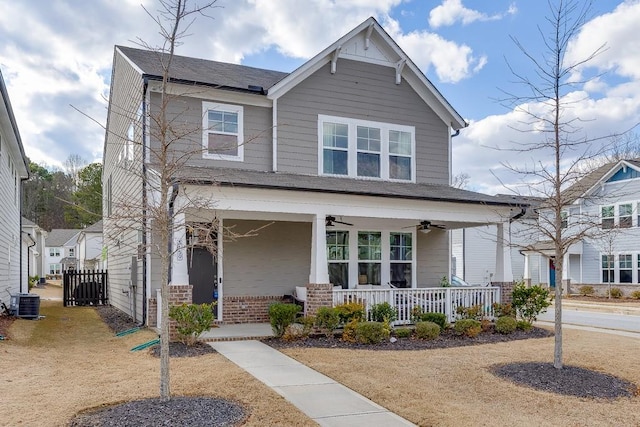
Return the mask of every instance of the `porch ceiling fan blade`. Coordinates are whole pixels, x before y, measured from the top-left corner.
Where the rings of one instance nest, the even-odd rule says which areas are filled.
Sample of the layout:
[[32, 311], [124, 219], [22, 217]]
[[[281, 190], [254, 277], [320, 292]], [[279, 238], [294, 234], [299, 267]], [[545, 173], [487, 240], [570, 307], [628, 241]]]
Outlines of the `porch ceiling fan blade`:
[[351, 223], [346, 222], [338, 220], [336, 220], [335, 216], [333, 216], [327, 215], [325, 221], [325, 226], [330, 227], [337, 223], [337, 224], [341, 224], [349, 226], [353, 226], [353, 224]]

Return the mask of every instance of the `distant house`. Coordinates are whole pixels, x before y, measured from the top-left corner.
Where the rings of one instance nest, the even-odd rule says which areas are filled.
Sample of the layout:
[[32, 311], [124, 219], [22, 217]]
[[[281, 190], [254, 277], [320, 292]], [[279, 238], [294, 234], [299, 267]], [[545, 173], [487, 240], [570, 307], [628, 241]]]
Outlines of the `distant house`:
[[63, 272], [69, 269], [75, 269], [77, 265], [76, 250], [76, 246], [79, 233], [82, 230], [76, 229], [53, 229], [48, 234], [45, 240], [45, 258], [46, 274], [50, 276], [61, 276]]
[[77, 259], [77, 270], [92, 270], [105, 268], [103, 257], [103, 221], [101, 220], [85, 228], [78, 233], [75, 255]]
[[22, 276], [22, 256], [21, 217], [22, 181], [29, 178], [29, 164], [26, 156], [3, 77], [0, 71], [0, 300], [8, 302], [11, 294], [28, 291], [27, 278]]
[[23, 260], [23, 270], [25, 277], [30, 276], [37, 276], [43, 279], [47, 273], [47, 266], [45, 260], [45, 240], [48, 233], [39, 226], [26, 218], [22, 218], [22, 225], [24, 253]]

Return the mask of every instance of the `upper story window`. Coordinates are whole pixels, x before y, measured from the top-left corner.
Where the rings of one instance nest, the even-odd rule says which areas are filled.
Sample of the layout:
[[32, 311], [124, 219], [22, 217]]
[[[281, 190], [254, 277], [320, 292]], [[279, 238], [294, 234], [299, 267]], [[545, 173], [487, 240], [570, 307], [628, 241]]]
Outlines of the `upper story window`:
[[633, 208], [631, 203], [625, 203], [627, 204], [622, 204], [618, 206], [619, 218], [619, 228], [632, 228], [632, 212]]
[[561, 214], [561, 228], [564, 229], [568, 227], [568, 212], [566, 211], [562, 211]]
[[68, 251], [68, 256], [70, 257], [74, 257], [75, 255], [75, 249], [73, 248], [69, 248]]
[[50, 256], [55, 257], [53, 256], [58, 257], [61, 255], [60, 248], [58, 247], [54, 248], [50, 248], [49, 250]]
[[323, 175], [331, 175], [389, 180], [415, 181], [415, 128], [411, 126], [397, 125], [393, 124], [319, 115], [318, 129], [319, 133], [319, 173]]
[[615, 213], [614, 206], [603, 206], [601, 209], [601, 223], [602, 229], [610, 229], [614, 228], [615, 222]]
[[243, 161], [243, 107], [241, 106], [209, 102], [203, 102], [203, 158], [212, 159], [238, 161]]

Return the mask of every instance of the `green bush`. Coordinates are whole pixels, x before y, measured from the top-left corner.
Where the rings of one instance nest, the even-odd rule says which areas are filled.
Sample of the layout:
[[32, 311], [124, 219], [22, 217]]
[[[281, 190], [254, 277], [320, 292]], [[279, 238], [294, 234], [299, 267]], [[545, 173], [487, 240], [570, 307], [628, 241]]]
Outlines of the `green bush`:
[[383, 322], [359, 322], [355, 329], [356, 342], [363, 344], [377, 344], [390, 337], [388, 331], [384, 326]]
[[594, 294], [595, 292], [593, 286], [588, 285], [584, 285], [579, 288], [579, 294], [582, 296], [590, 296]]
[[518, 315], [523, 319], [530, 323], [536, 320], [537, 316], [541, 313], [545, 312], [547, 307], [551, 306], [549, 290], [538, 285], [529, 287], [526, 287], [522, 281], [514, 287], [512, 294], [512, 303], [515, 308]]
[[354, 319], [349, 322], [345, 324], [343, 329], [342, 340], [346, 342], [350, 342], [355, 343], [356, 341], [356, 330], [358, 325], [361, 321]]
[[36, 276], [29, 276], [28, 279], [28, 291], [31, 291], [32, 288], [36, 286], [40, 279], [38, 275], [34, 275]]
[[269, 306], [269, 312], [270, 323], [275, 336], [279, 338], [283, 336], [288, 326], [294, 323], [297, 314], [301, 309], [300, 305], [287, 303], [274, 303]]
[[411, 321], [412, 323], [416, 323], [421, 320], [421, 316], [424, 314], [423, 310], [420, 306], [416, 305], [411, 309]]
[[480, 305], [474, 305], [469, 307], [460, 306], [456, 307], [456, 313], [459, 319], [473, 319], [479, 321], [483, 319], [484, 315], [483, 307]]
[[608, 295], [612, 298], [617, 299], [621, 298], [623, 295], [623, 293], [621, 289], [616, 287], [612, 287], [608, 292]]
[[515, 318], [508, 316], [502, 316], [497, 319], [495, 323], [495, 327], [496, 331], [502, 334], [511, 334], [516, 330], [517, 326], [517, 322]]
[[209, 330], [214, 319], [213, 308], [216, 302], [209, 304], [184, 304], [177, 306], [171, 306], [169, 309], [169, 317], [177, 323], [177, 331], [180, 341], [188, 345], [194, 345], [197, 341], [200, 335], [205, 331]]
[[387, 301], [382, 303], [371, 305], [370, 316], [370, 320], [376, 322], [387, 322], [389, 323], [395, 321], [397, 318], [397, 309], [389, 304]]
[[631, 293], [631, 298], [636, 299], [640, 299], [640, 290], [636, 290]]
[[320, 307], [316, 314], [316, 326], [328, 337], [333, 337], [334, 330], [339, 326], [340, 322], [340, 318], [338, 312], [335, 308], [327, 307]]
[[404, 327], [400, 327], [402, 328], [395, 328], [393, 331], [394, 335], [398, 338], [407, 338], [411, 336], [412, 334], [412, 329]]
[[448, 324], [446, 315], [442, 313], [424, 313], [421, 317], [421, 321], [426, 322], [432, 322], [438, 325], [441, 330], [445, 330]]
[[497, 318], [504, 316], [516, 317], [512, 306], [510, 303], [494, 303], [492, 307], [494, 312], [494, 317]]
[[519, 330], [526, 331], [524, 332], [531, 330], [533, 326], [532, 324], [524, 320], [519, 320], [518, 322], [517, 320], [516, 328]]
[[342, 324], [346, 324], [354, 320], [360, 321], [364, 319], [365, 315], [364, 304], [352, 302], [338, 305], [334, 308], [337, 310], [340, 320]]
[[416, 337], [420, 339], [432, 340], [436, 338], [440, 335], [441, 329], [439, 325], [433, 322], [429, 321], [425, 321], [416, 323], [415, 331], [416, 333]]
[[458, 335], [464, 336], [468, 337], [473, 338], [479, 335], [482, 330], [481, 322], [473, 319], [462, 319], [456, 321], [454, 325], [454, 332]]

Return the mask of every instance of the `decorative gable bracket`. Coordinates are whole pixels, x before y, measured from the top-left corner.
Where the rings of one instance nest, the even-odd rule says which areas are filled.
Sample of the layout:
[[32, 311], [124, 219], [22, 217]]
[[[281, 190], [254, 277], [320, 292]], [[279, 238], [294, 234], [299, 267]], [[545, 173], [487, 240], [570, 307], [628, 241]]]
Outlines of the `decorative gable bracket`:
[[331, 74], [336, 74], [337, 62], [342, 46], [338, 46], [334, 51], [332, 55], [331, 64]]
[[395, 65], [396, 74], [395, 78], [395, 82], [398, 86], [401, 82], [401, 78], [403, 69], [406, 64], [406, 59], [400, 59]]
[[364, 49], [367, 50], [369, 49], [370, 39], [371, 36], [374, 28], [374, 24], [375, 23], [371, 22], [367, 30], [365, 37], [365, 44]]

